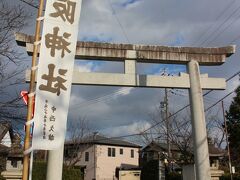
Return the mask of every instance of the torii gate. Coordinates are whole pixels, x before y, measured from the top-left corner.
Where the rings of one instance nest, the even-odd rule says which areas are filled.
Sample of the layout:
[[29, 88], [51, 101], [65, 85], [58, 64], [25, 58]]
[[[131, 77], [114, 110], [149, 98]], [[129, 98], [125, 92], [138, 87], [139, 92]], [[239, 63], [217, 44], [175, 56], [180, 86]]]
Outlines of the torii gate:
[[[73, 78], [73, 84], [84, 85], [126, 86], [131, 87], [171, 88], [176, 88], [189, 89], [192, 119], [191, 117], [194, 143], [194, 156], [197, 180], [210, 180], [210, 171], [208, 147], [206, 129], [205, 117], [202, 92], [202, 89], [226, 89], [226, 84], [225, 79], [219, 78], [209, 78], [207, 74], [200, 75], [199, 65], [211, 66], [216, 65], [220, 65], [224, 63], [226, 58], [235, 53], [235, 46], [231, 46], [216, 48], [179, 47], [157, 46], [150, 46], [127, 44], [114, 44], [106, 43], [84, 42], [78, 42], [75, 58], [79, 60], [83, 59], [112, 61], [117, 61], [124, 62], [125, 66], [124, 73], [87, 73], [74, 71]], [[157, 75], [140, 75], [136, 73], [136, 62], [150, 63], [179, 64], [187, 65], [188, 69], [188, 74], [184, 73], [180, 73], [180, 76], [174, 77], [165, 77]], [[16, 33], [16, 40], [19, 45], [25, 47], [29, 55], [32, 55], [34, 38], [35, 37], [20, 33]], [[29, 81], [29, 72], [27, 78]]]

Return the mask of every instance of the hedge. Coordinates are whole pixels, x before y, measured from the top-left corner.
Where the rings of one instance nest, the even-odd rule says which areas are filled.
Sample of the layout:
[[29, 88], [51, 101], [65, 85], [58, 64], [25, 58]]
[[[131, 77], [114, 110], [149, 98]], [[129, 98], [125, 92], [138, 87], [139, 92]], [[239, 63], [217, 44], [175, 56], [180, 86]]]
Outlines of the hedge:
[[[220, 180], [231, 180], [231, 178], [230, 174], [224, 174], [221, 178], [220, 176]], [[234, 174], [233, 176], [233, 180], [240, 180], [240, 174]]]
[[182, 174], [176, 173], [177, 172], [173, 172], [169, 173], [169, 175], [167, 175], [166, 179], [169, 180], [182, 180]]
[[[37, 180], [45, 180], [46, 178], [46, 174], [47, 170], [46, 172], [47, 167], [46, 162], [34, 162], [33, 165], [32, 179]], [[63, 168], [63, 174], [62, 179], [65, 180], [83, 180], [83, 177], [80, 171], [80, 169], [71, 169]]]

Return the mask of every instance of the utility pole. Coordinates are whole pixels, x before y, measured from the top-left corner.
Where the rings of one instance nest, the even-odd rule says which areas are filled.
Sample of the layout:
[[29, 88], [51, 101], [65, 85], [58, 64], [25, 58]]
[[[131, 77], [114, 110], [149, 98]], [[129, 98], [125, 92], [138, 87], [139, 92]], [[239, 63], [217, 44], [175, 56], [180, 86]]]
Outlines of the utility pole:
[[[34, 43], [33, 50], [31, 75], [30, 80], [29, 92], [28, 99], [28, 103], [27, 122], [31, 121], [33, 112], [33, 102], [35, 87], [36, 71], [35, 66], [36, 68], [37, 62], [38, 47], [37, 43]], [[35, 31], [35, 42], [39, 42], [40, 38], [41, 20], [39, 19], [42, 15], [44, 3], [44, 0], [39, 0], [39, 6], [36, 24]], [[29, 154], [25, 154], [24, 156], [23, 163], [23, 170], [22, 179], [24, 180], [28, 180], [29, 168]], [[26, 152], [30, 147], [30, 131], [31, 125], [29, 124], [27, 125], [26, 126], [25, 132], [24, 147], [24, 151]]]
[[229, 167], [230, 177], [231, 175], [231, 180], [233, 180], [232, 171], [231, 159], [230, 150], [228, 139], [228, 133], [226, 119], [225, 112], [224, 103], [222, 100], [221, 104], [222, 102], [222, 108], [224, 123], [225, 128], [224, 126], [224, 128], [225, 132], [224, 130], [225, 133], [227, 146], [228, 152]]
[[166, 123], [167, 135], [167, 139], [168, 155], [170, 159], [171, 157], [171, 151], [170, 136], [170, 126], [169, 117], [168, 102], [168, 91], [166, 87], [165, 89], [165, 101], [164, 99], [165, 103], [165, 117]]
[[94, 132], [93, 135], [93, 148], [94, 158], [93, 156], [94, 160], [94, 176], [93, 180], [96, 180], [96, 153], [97, 155], [96, 149], [97, 151], [95, 144], [96, 136], [98, 133], [99, 132]]
[[[170, 126], [169, 117], [168, 102], [168, 90], [169, 89], [165, 88], [165, 92], [164, 103], [163, 102], [165, 109], [165, 120], [166, 124], [167, 136], [167, 146], [168, 152], [168, 156], [171, 160], [172, 154], [171, 156], [171, 151], [170, 136]], [[169, 75], [166, 70], [166, 68], [164, 68], [162, 75], [165, 76], [169, 76]]]

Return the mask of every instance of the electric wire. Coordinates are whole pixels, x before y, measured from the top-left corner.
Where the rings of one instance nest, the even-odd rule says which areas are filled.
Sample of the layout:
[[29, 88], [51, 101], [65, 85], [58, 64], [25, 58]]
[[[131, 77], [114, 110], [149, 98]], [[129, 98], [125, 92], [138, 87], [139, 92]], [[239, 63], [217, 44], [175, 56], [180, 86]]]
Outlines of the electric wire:
[[24, 0], [19, 0], [19, 1], [24, 3], [34, 8], [38, 9], [39, 7], [38, 6]]
[[113, 93], [106, 94], [102, 96], [99, 96], [95, 98], [82, 102], [79, 104], [72, 105], [76, 107], [71, 108], [71, 110], [75, 110], [75, 109], [89, 106], [96, 103], [100, 103], [100, 102], [109, 100], [117, 96], [117, 95], [121, 95], [125, 93], [126, 93], [127, 90], [129, 90], [129, 88], [121, 88], [117, 90], [112, 92]]
[[208, 41], [211, 37], [212, 36], [219, 31], [224, 24], [236, 14], [234, 13], [236, 13], [240, 10], [240, 6], [239, 6], [229, 15], [231, 16], [226, 17], [228, 18], [224, 20], [220, 25], [215, 28], [218, 29], [209, 34], [205, 40], [201, 42], [199, 46], [203, 45], [204, 43]]
[[[109, 3], [115, 17], [119, 25], [122, 30], [125, 37], [128, 42], [130, 42], [128, 37], [123, 27], [123, 26], [120, 21], [116, 14], [116, 12], [113, 7], [110, 0], [108, 0]], [[157, 123], [141, 132], [142, 133], [137, 133], [123, 136], [113, 137], [114, 138], [121, 138], [133, 136], [138, 135], [140, 135], [147, 132], [149, 130], [157, 126], [160, 122]], [[240, 5], [231, 15], [220, 24], [217, 29], [219, 30], [240, 8]], [[207, 111], [213, 107], [227, 97], [231, 95], [234, 91], [232, 91], [215, 103], [206, 109], [204, 110]], [[169, 116], [168, 118], [170, 118], [172, 117], [186, 108], [189, 107], [189, 104], [181, 108], [177, 111]], [[24, 0], [18, 0], [35, 8], [38, 8], [38, 6], [36, 6]], [[208, 37], [212, 36], [212, 34], [216, 33], [215, 31], [211, 33], [210, 36], [207, 37], [206, 40], [202, 41], [200, 45], [204, 44], [209, 39]], [[214, 90], [211, 90], [209, 91], [202, 96], [205, 96]], [[234, 77], [236, 76], [234, 75], [227, 79], [226, 81], [228, 81]], [[219, 15], [217, 18], [217, 19], [221, 17], [223, 15]], [[228, 9], [232, 6], [229, 6], [225, 9]], [[234, 73], [238, 75], [240, 72], [240, 70], [238, 73]]]
[[111, 0], [107, 0], [109, 4], [114, 16], [122, 31], [124, 36], [125, 36], [126, 39], [129, 44], [130, 44], [130, 41], [126, 32], [118, 16], [117, 17], [117, 13], [114, 8], [112, 4]]
[[[164, 122], [165, 119], [163, 119], [163, 120], [146, 129], [138, 133], [136, 133], [120, 136], [102, 138], [97, 140], [98, 141], [104, 140], [117, 139], [125, 138], [135, 136], [142, 136], [144, 134], [151, 134], [151, 133], [147, 133], [148, 130], [149, 131], [151, 129], [152, 129], [161, 123]], [[229, 96], [236, 91], [234, 90], [223, 97], [215, 103], [206, 109], [204, 111], [206, 112], [215, 106], [220, 102]], [[183, 122], [185, 123], [181, 125], [177, 128], [180, 128], [186, 124], [186, 123], [190, 123], [187, 121], [185, 122]], [[172, 114], [172, 115], [167, 118], [169, 118], [177, 114]], [[177, 129], [172, 129], [174, 130], [170, 130], [173, 131]]]
[[[172, 117], [174, 116], [183, 110], [190, 106], [190, 104], [187, 105], [181, 108], [177, 111], [166, 118], [162, 119], [161, 121], [156, 123], [142, 131], [138, 133], [128, 134], [129, 135], [118, 136], [102, 139], [101, 140], [113, 139], [122, 138], [130, 137], [135, 136], [140, 136], [144, 134], [151, 129], [155, 128], [157, 126], [163, 122], [167, 119]], [[209, 107], [204, 110], [206, 112], [208, 111], [215, 106], [220, 102], [226, 98], [228, 97], [236, 91], [234, 90], [232, 91], [226, 95], [216, 102]], [[240, 71], [238, 71], [238, 72], [234, 74], [225, 81], [227, 81], [231, 80], [231, 79], [240, 74]], [[205, 96], [214, 90], [211, 90], [209, 91], [202, 96]], [[185, 123], [181, 125], [177, 128], [181, 127], [187, 123], [190, 123], [188, 122], [183, 122]]]
[[[215, 19], [214, 21], [216, 22], [227, 12], [236, 1], [236, 0], [231, 1], [233, 2], [229, 2], [228, 6], [222, 10], [219, 14]], [[214, 26], [216, 24], [212, 24], [207, 27], [205, 31], [204, 30], [202, 34], [201, 32], [200, 38], [195, 41], [191, 44], [193, 44], [193, 46], [199, 42], [205, 35], [207, 35]]]
[[213, 39], [212, 39], [205, 45], [207, 46], [211, 44], [213, 42], [222, 34], [233, 25], [233, 23], [239, 20], [240, 16], [240, 15], [239, 15], [236, 20], [231, 20], [233, 21], [229, 24], [227, 25], [229, 26], [227, 26], [214, 36]]
[[[124, 90], [125, 89], [121, 89], [119, 90], [112, 92], [114, 93], [107, 94], [103, 96], [100, 96], [96, 98], [92, 99], [91, 100], [80, 103], [80, 108], [83, 107], [89, 106], [93, 104], [102, 102], [103, 101], [112, 99], [114, 96], [115, 95], [120, 95]], [[240, 71], [237, 72], [233, 74], [233, 75], [226, 79], [226, 82], [230, 81], [232, 79], [238, 75], [240, 74]], [[181, 108], [177, 111], [175, 112], [176, 114], [180, 112], [186, 108], [190, 106], [190, 104], [187, 105]], [[214, 91], [215, 90], [209, 90], [209, 91], [203, 94], [203, 97], [207, 96], [210, 93]], [[79, 108], [79, 106], [78, 105], [74, 105], [75, 107], [74, 106], [73, 110], [77, 108]], [[106, 99], [103, 98], [106, 97]]]

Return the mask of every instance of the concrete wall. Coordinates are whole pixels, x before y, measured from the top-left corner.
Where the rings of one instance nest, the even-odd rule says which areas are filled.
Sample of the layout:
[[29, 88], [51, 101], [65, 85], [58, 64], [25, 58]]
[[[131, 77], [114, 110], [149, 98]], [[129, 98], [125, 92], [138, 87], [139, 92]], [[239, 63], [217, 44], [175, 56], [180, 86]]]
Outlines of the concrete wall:
[[119, 174], [119, 180], [140, 180], [141, 175], [141, 171], [139, 170], [133, 170], [129, 171], [120, 171]]
[[[196, 179], [195, 174], [195, 169], [193, 164], [189, 165], [184, 165], [183, 168], [183, 180], [194, 180]], [[219, 180], [220, 178], [224, 173], [224, 171], [220, 170], [216, 167], [211, 167], [211, 180]]]
[[183, 171], [183, 180], [195, 180], [196, 178], [195, 173], [195, 169], [194, 164], [189, 164], [191, 165], [185, 165], [182, 167]]

